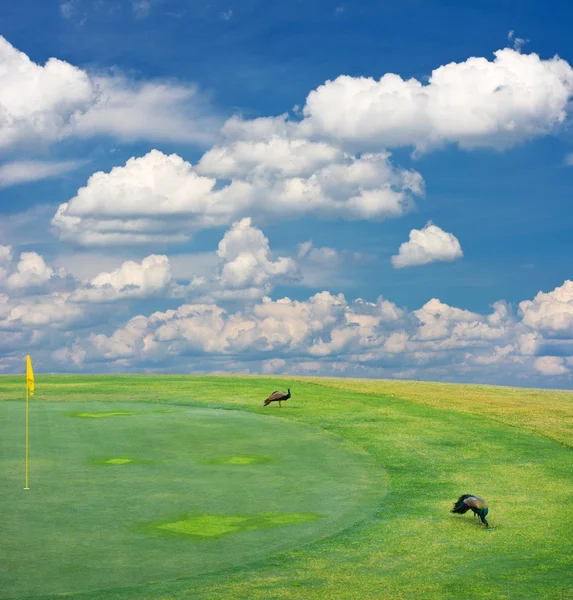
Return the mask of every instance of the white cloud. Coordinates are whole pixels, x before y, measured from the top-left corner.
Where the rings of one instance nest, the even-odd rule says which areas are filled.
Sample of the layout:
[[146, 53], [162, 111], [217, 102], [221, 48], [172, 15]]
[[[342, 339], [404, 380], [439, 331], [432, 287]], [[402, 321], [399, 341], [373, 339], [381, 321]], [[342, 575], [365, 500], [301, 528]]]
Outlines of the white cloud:
[[83, 306], [69, 302], [70, 294], [57, 292], [50, 295], [37, 297], [29, 297], [14, 301], [5, 296], [0, 304], [2, 311], [0, 315], [0, 331], [21, 331], [34, 330], [40, 333], [47, 327], [59, 329], [66, 332], [70, 330], [87, 325], [87, 315]]
[[507, 148], [529, 139], [550, 133], [565, 120], [567, 104], [573, 92], [573, 70], [567, 62], [557, 57], [544, 60], [534, 53], [526, 55], [507, 48], [495, 52], [495, 59], [471, 58], [464, 62], [447, 64], [433, 71], [426, 86], [416, 79], [403, 80], [399, 75], [387, 73], [378, 82], [372, 78], [341, 76], [320, 86], [308, 95], [304, 109], [305, 119], [301, 125], [303, 134], [323, 136], [346, 143], [372, 147], [413, 146], [422, 151], [448, 143], [455, 143], [466, 149], [481, 147]]
[[143, 139], [203, 142], [210, 138], [215, 122], [204, 115], [205, 106], [195, 87], [163, 82], [134, 82], [119, 74], [93, 75], [64, 61], [52, 57], [42, 66], [31, 61], [27, 55], [17, 50], [4, 38], [0, 36], [0, 150], [25, 142], [34, 143], [53, 142], [72, 136], [110, 135], [128, 141]]
[[551, 337], [558, 336], [573, 336], [573, 281], [567, 280], [561, 286], [548, 293], [539, 292], [533, 300], [527, 300], [519, 303], [519, 311], [523, 318], [523, 323], [529, 327]]
[[2, 188], [43, 179], [57, 177], [78, 168], [82, 164], [78, 161], [16, 161], [0, 165], [0, 188]]
[[[297, 282], [300, 277], [297, 264], [292, 257], [273, 257], [268, 240], [261, 230], [253, 226], [249, 217], [234, 223], [221, 239], [217, 252], [175, 255], [171, 259], [164, 255], [150, 255], [140, 261], [126, 260], [116, 269], [117, 259], [105, 254], [91, 253], [81, 253], [76, 256], [64, 255], [56, 262], [83, 282], [72, 295], [71, 300], [79, 302], [105, 302], [123, 299], [158, 297], [163, 298], [192, 297], [201, 302], [221, 300], [257, 300], [271, 292], [275, 285]], [[108, 270], [99, 272], [98, 266], [105, 266]]]
[[75, 292], [72, 297], [72, 301], [87, 302], [104, 302], [128, 298], [141, 298], [150, 297], [166, 291], [171, 279], [171, 271], [168, 257], [163, 255], [150, 255], [138, 263], [134, 261], [126, 261], [118, 268], [110, 272], [102, 272], [89, 281]]
[[560, 357], [547, 356], [536, 358], [533, 364], [535, 369], [543, 375], [547, 376], [564, 375], [569, 373], [569, 369], [564, 364], [564, 359]]
[[226, 146], [216, 146], [204, 154], [199, 163], [197, 171], [202, 174], [223, 178], [267, 176], [303, 176], [308, 177], [319, 168], [342, 159], [342, 153], [339, 149], [324, 143], [305, 140], [291, 140], [275, 136], [269, 139], [253, 141], [237, 141]]
[[418, 310], [413, 311], [413, 315], [416, 317], [420, 324], [416, 335], [417, 339], [424, 341], [437, 341], [446, 339], [452, 336], [454, 328], [462, 324], [481, 324], [485, 325], [485, 321], [479, 314], [447, 305], [434, 297]]
[[260, 290], [260, 296], [269, 291], [272, 282], [277, 279], [286, 281], [297, 277], [297, 268], [293, 259], [285, 257], [280, 257], [273, 261], [268, 240], [260, 229], [253, 227], [250, 218], [244, 218], [232, 226], [219, 243], [217, 254], [222, 261], [217, 281], [220, 286], [224, 289], [242, 290], [250, 288]]
[[[349, 301], [342, 295], [324, 291], [304, 300], [252, 296], [249, 302], [226, 309], [216, 303], [215, 293], [246, 291], [222, 286], [220, 266], [211, 278], [209, 290], [213, 299], [187, 301], [177, 308], [134, 317], [111, 332], [92, 326], [89, 333], [81, 334], [81, 329], [94, 322], [98, 305], [79, 302], [75, 294], [55, 293], [40, 297], [12, 300], [6, 296], [0, 296], [0, 330], [11, 345], [6, 348], [8, 357], [19, 347], [33, 342], [44, 349], [46, 363], [75, 364], [78, 369], [101, 369], [102, 361], [111, 370], [165, 369], [186, 368], [188, 355], [192, 354], [197, 369], [206, 371], [305, 372], [387, 377], [406, 377], [498, 383], [542, 383], [549, 378], [562, 387], [570, 378], [573, 365], [573, 332], [561, 332], [561, 338], [546, 337], [543, 321], [537, 330], [514, 315], [506, 302], [496, 302], [489, 314], [481, 314], [448, 305], [434, 298], [417, 310], [410, 312], [383, 298], [370, 302], [360, 299]], [[154, 262], [159, 272], [150, 277], [143, 261], [103, 274], [91, 284], [108, 298], [137, 288], [137, 294], [164, 286], [167, 279], [161, 265], [168, 261], [160, 258]], [[267, 247], [261, 256], [262, 263], [275, 263], [268, 254], [268, 243], [250, 223], [238, 222], [230, 231], [221, 247], [220, 261], [240, 256], [245, 248], [251, 253]], [[252, 283], [253, 273], [248, 272], [248, 277], [238, 279], [244, 287]], [[552, 298], [562, 293], [561, 287], [544, 295]], [[257, 280], [258, 290], [264, 289], [265, 281]]]
[[42, 256], [34, 252], [24, 252], [20, 254], [20, 259], [16, 267], [16, 272], [12, 273], [7, 279], [7, 287], [14, 289], [18, 289], [38, 286], [42, 286], [48, 282], [54, 275], [54, 271], [51, 267], [47, 266]]
[[48, 296], [59, 293], [64, 294], [71, 291], [79, 282], [62, 268], [56, 269], [46, 263], [44, 257], [35, 252], [22, 252], [16, 262], [12, 252], [12, 246], [0, 246], [0, 289], [8, 293], [13, 298], [17, 298], [16, 302], [23, 302], [25, 298]]
[[[114, 248], [112, 252], [90, 250], [84, 251], [64, 252], [53, 259], [54, 266], [62, 268], [79, 280], [90, 280], [96, 277], [101, 272], [110, 272], [116, 269], [118, 265], [128, 260], [141, 261], [140, 248], [136, 246], [132, 252], [121, 252]], [[178, 280], [189, 281], [195, 276], [212, 276], [219, 262], [216, 251], [211, 252], [181, 253], [169, 255], [169, 262], [173, 279]]]
[[400, 246], [398, 254], [392, 257], [392, 263], [395, 268], [401, 268], [418, 265], [422, 265], [438, 261], [451, 261], [462, 258], [463, 254], [459, 241], [453, 234], [445, 232], [440, 228], [430, 222], [428, 222], [424, 228], [420, 230], [412, 229], [409, 235], [409, 241], [404, 243]]
[[95, 97], [95, 90], [89, 76], [83, 71], [63, 61], [53, 58], [49, 59], [43, 67], [34, 63], [23, 53], [19, 52], [4, 38], [0, 36], [0, 148], [9, 146], [24, 139], [55, 140], [62, 136], [62, 131], [76, 111], [86, 109]]
[[249, 120], [245, 120], [237, 115], [230, 117], [223, 125], [221, 129], [221, 133], [226, 140], [240, 140], [249, 142], [258, 141], [265, 141], [274, 137], [287, 138], [294, 136], [297, 132], [297, 124], [288, 121], [288, 114], [285, 113], [281, 115], [273, 117], [261, 117]]
[[[155, 150], [140, 158], [130, 158], [124, 167], [115, 167], [108, 173], [96, 172], [70, 201], [61, 205], [52, 221], [58, 236], [84, 245], [144, 243], [156, 241], [176, 243], [186, 241], [194, 230], [226, 225], [238, 218], [255, 213], [261, 218], [294, 218], [298, 215], [311, 213], [325, 217], [340, 216], [350, 219], [380, 219], [399, 216], [413, 207], [413, 196], [423, 194], [423, 180], [416, 171], [395, 168], [390, 162], [388, 153], [363, 155], [359, 158], [343, 156], [321, 145], [318, 151], [321, 161], [325, 161], [325, 153], [340, 160], [318, 168], [309, 176], [305, 162], [309, 155], [316, 156], [316, 147], [307, 144], [302, 151], [300, 145], [277, 143], [280, 152], [274, 158], [270, 152], [260, 170], [248, 168], [252, 160], [247, 149], [254, 150], [248, 144], [239, 152], [236, 146], [227, 151], [221, 150], [229, 160], [218, 169], [212, 155], [196, 168], [175, 154], [168, 156]], [[225, 185], [219, 185], [216, 179], [205, 174], [210, 170], [244, 174]], [[291, 164], [279, 166], [283, 157], [291, 155]]]
[[271, 374], [275, 373], [280, 372], [286, 368], [287, 362], [283, 359], [270, 359], [262, 362], [261, 369], [262, 373], [267, 374]]
[[564, 161], [565, 165], [569, 166], [573, 166], [573, 152], [571, 152], [565, 155]]
[[141, 140], [163, 141], [168, 140], [177, 142], [206, 144], [212, 141], [219, 121], [208, 115], [208, 107], [195, 86], [179, 84], [167, 81], [135, 82], [119, 74], [103, 76], [92, 76], [92, 81], [97, 93], [89, 107], [82, 112], [77, 112], [71, 117], [69, 126], [61, 133], [84, 138], [100, 135], [111, 135], [121, 141], [130, 142]]
[[218, 224], [217, 213], [220, 207], [209, 204], [215, 181], [192, 172], [192, 166], [176, 155], [167, 156], [155, 150], [141, 158], [128, 160], [125, 166], [113, 168], [110, 173], [97, 172], [89, 178], [87, 185], [79, 190], [77, 195], [68, 202], [60, 206], [52, 222], [62, 239], [70, 239], [85, 245], [103, 245], [111, 243], [147, 243], [153, 241], [183, 242], [189, 239], [187, 231], [193, 220], [210, 211], [214, 222]]

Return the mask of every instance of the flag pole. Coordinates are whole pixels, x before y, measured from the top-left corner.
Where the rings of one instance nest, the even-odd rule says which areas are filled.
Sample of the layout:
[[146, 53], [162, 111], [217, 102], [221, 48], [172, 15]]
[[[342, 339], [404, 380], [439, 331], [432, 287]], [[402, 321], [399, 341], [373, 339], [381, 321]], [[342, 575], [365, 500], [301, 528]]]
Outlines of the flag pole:
[[31, 359], [28, 354], [26, 358], [26, 422], [25, 461], [25, 473], [26, 485], [25, 490], [30, 490], [28, 478], [29, 470], [29, 396], [34, 394], [34, 376]]
[[26, 434], [25, 469], [25, 475], [26, 485], [25, 490], [29, 490], [28, 483], [28, 475], [29, 467], [28, 469], [29, 457], [29, 390], [28, 383], [26, 380]]

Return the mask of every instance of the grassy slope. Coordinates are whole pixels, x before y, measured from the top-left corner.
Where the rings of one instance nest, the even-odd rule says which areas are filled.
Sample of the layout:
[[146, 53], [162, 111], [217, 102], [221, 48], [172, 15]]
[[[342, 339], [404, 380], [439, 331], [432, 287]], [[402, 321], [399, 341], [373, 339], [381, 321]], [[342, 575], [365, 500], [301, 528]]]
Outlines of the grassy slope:
[[315, 384], [333, 388], [392, 397], [438, 408], [482, 416], [503, 423], [525, 429], [555, 440], [569, 448], [573, 448], [573, 392], [478, 385], [460, 385], [445, 383], [433, 383], [409, 381], [320, 378], [299, 378], [300, 381], [311, 381]]
[[[292, 385], [293, 397], [280, 412], [277, 406], [261, 410], [260, 401], [268, 392], [290, 383], [274, 378], [156, 376], [114, 377], [38, 376], [37, 400], [148, 400], [206, 406], [229, 406], [309, 423], [341, 436], [367, 450], [388, 473], [390, 489], [375, 513], [366, 516], [365, 521], [338, 535], [260, 563], [207, 576], [146, 586], [85, 594], [81, 600], [105, 598], [111, 600], [206, 598], [213, 599], [416, 598], [522, 598], [573, 599], [573, 480], [571, 420], [573, 413], [573, 395], [559, 392], [419, 383], [336, 380], [299, 380]], [[490, 521], [497, 529], [484, 532], [469, 516], [459, 517], [448, 514], [453, 499], [464, 492], [481, 494], [490, 500]], [[0, 378], [0, 401], [21, 397], [22, 378]], [[472, 401], [480, 396], [479, 409]]]

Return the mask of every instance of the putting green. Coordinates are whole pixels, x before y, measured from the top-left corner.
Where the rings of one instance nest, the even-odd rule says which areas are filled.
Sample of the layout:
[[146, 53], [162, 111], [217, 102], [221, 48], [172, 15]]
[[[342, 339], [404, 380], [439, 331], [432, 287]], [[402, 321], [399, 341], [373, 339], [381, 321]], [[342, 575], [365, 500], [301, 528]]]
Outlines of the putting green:
[[385, 482], [380, 479], [380, 469], [370, 456], [341, 439], [318, 428], [278, 418], [239, 411], [185, 408], [174, 411], [159, 410], [157, 404], [96, 402], [33, 402], [30, 420], [30, 491], [24, 491], [23, 403], [4, 402], [0, 458], [2, 534], [0, 538], [0, 556], [9, 557], [9, 569], [0, 567], [0, 598], [65, 593], [133, 585], [196, 575], [258, 560], [338, 532], [372, 512], [385, 494]]

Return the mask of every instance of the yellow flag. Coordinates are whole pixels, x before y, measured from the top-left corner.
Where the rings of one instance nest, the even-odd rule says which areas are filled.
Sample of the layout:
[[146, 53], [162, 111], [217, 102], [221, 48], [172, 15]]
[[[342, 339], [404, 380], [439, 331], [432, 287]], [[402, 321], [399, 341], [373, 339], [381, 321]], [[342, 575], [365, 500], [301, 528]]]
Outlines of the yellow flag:
[[31, 359], [28, 354], [26, 357], [26, 377], [27, 385], [29, 389], [30, 395], [34, 396], [34, 375], [32, 367]]

